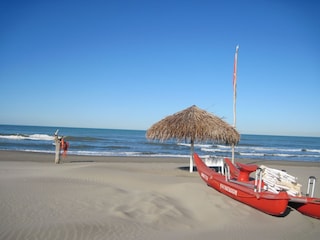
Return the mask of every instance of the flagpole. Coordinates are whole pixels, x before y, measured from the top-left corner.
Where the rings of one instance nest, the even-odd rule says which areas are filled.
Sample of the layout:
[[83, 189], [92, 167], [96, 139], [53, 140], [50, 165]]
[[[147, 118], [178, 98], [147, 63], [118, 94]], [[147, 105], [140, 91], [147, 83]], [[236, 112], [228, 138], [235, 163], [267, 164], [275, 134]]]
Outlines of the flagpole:
[[[233, 117], [234, 115], [233, 123], [233, 127], [236, 128], [236, 96], [237, 78], [237, 63], [238, 57], [239, 45], [237, 45], [236, 48], [236, 50], [234, 58], [234, 63], [233, 80]], [[234, 160], [235, 146], [236, 145], [232, 144], [232, 163], [234, 163]]]

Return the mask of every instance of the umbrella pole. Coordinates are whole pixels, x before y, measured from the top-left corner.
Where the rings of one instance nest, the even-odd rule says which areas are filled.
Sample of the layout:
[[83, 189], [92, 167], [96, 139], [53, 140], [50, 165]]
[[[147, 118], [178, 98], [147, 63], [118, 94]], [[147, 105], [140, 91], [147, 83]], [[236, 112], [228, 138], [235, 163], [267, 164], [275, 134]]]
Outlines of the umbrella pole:
[[235, 150], [235, 146], [236, 145], [232, 144], [232, 163], [234, 163], [234, 156]]
[[194, 147], [194, 143], [193, 139], [191, 139], [191, 143], [190, 158], [190, 164], [189, 171], [192, 172], [193, 172], [193, 159]]

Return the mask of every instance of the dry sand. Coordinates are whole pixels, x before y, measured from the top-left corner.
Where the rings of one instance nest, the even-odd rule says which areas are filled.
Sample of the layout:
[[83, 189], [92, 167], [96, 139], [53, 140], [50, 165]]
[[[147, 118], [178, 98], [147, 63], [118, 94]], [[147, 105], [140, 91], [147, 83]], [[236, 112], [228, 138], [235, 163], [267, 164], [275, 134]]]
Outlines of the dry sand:
[[[284, 217], [273, 217], [229, 198], [210, 188], [200, 178], [197, 172], [191, 173], [187, 171], [188, 159], [172, 158], [93, 157], [83, 156], [70, 156], [59, 165], [54, 164], [54, 155], [0, 151], [0, 239], [10, 240], [27, 239], [57, 239], [61, 240], [84, 239], [185, 239], [202, 239], [320, 239], [320, 221], [303, 215], [294, 210]], [[308, 176], [313, 175], [320, 179], [320, 163], [304, 163], [268, 162], [264, 161], [263, 164], [280, 169], [285, 169], [288, 173], [298, 177], [305, 193]], [[320, 197], [320, 186], [318, 182], [316, 196]]]

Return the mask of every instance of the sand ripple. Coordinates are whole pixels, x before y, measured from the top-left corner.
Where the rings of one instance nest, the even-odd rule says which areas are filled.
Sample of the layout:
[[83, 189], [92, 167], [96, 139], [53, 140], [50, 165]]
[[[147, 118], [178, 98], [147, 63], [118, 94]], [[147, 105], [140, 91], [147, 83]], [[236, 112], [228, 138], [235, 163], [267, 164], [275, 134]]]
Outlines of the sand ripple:
[[158, 228], [165, 229], [165, 228], [188, 227], [185, 220], [188, 216], [185, 209], [182, 209], [181, 204], [177, 203], [172, 199], [165, 195], [154, 192], [135, 192], [127, 196], [124, 200], [119, 202], [112, 208], [110, 213], [115, 216], [125, 219], [134, 220], [134, 221], [139, 220], [139, 222]]
[[277, 218], [267, 215], [233, 200], [206, 186], [196, 174], [176, 172], [171, 164], [153, 165], [148, 166], [144, 164], [114, 164], [96, 163], [64, 164], [60, 165], [23, 162], [0, 162], [0, 240], [21, 240], [52, 239], [63, 240], [106, 239], [110, 240], [125, 239], [154, 239], [203, 239], [255, 239], [255, 235], [262, 239], [318, 239], [320, 232], [320, 221], [303, 216], [294, 211], [284, 218]]
[[137, 239], [154, 230], [174, 228], [183, 226], [183, 220], [187, 217], [180, 205], [167, 196], [154, 192], [134, 191], [120, 188], [110, 184], [88, 179], [69, 178], [55, 178], [51, 177], [45, 178], [30, 177], [11, 180], [10, 187], [6, 184], [0, 184], [1, 190], [1, 198], [0, 207], [1, 211], [0, 232], [0, 239], [12, 240], [27, 239], [78, 239]]

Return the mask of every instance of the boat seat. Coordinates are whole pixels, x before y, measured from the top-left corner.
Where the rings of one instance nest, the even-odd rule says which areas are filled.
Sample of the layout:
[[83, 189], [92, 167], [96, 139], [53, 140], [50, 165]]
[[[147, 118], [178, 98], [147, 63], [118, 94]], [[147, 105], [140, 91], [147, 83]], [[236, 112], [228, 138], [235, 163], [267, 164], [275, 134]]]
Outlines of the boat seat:
[[204, 159], [205, 164], [209, 167], [212, 168], [213, 168], [218, 172], [222, 174], [224, 174], [224, 163], [223, 158], [218, 158], [208, 157]]
[[238, 167], [240, 172], [239, 173], [238, 177], [237, 178], [238, 181], [247, 182], [249, 181], [249, 175], [253, 172], [257, 170], [258, 166], [256, 165], [250, 165], [244, 164], [237, 162], [237, 167]]

